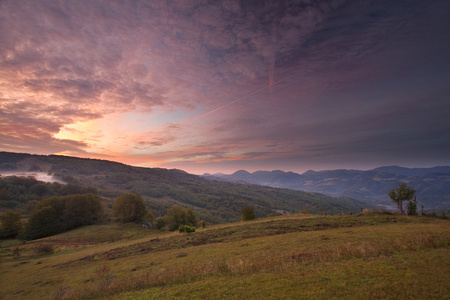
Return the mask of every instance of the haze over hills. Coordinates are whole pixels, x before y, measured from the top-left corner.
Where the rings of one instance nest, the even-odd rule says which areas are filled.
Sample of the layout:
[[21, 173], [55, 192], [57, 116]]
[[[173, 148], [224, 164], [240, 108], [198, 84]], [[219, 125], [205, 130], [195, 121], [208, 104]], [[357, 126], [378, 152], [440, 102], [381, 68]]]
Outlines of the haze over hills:
[[[135, 167], [111, 161], [51, 155], [38, 155], [4, 152], [0, 152], [0, 171], [7, 172], [11, 175], [11, 171], [24, 172], [28, 171], [46, 173], [62, 180], [68, 183], [65, 188], [68, 192], [80, 193], [90, 186], [95, 188], [109, 206], [113, 199], [123, 192], [130, 192], [139, 194], [144, 197], [147, 207], [157, 216], [163, 215], [168, 207], [175, 204], [186, 207], [192, 208], [199, 218], [212, 223], [230, 222], [239, 220], [242, 208], [246, 205], [253, 205], [258, 216], [266, 216], [271, 213], [278, 214], [297, 213], [303, 210], [313, 213], [318, 213], [322, 211], [329, 213], [339, 213], [358, 212], [363, 208], [372, 208], [372, 205], [362, 201], [343, 198], [339, 199], [325, 195], [272, 187], [211, 180], [179, 170], [173, 169], [149, 168]], [[53, 196], [41, 192], [41, 195], [33, 194], [33, 189], [27, 189], [29, 199], [38, 200], [46, 196]], [[10, 199], [14, 205], [19, 206], [24, 204], [15, 199]]]
[[450, 209], [450, 166], [444, 166], [429, 168], [407, 168], [396, 166], [385, 166], [366, 171], [341, 169], [337, 170], [315, 171], [310, 170], [302, 174], [279, 171], [259, 171], [252, 173], [242, 170], [229, 175], [223, 174], [203, 174], [205, 178], [225, 180], [235, 182], [247, 183], [319, 193], [335, 197], [345, 197], [363, 200], [374, 204], [392, 206], [392, 203], [387, 194], [389, 189], [396, 188], [399, 182], [406, 182], [416, 189], [419, 202], [423, 203], [426, 209]]

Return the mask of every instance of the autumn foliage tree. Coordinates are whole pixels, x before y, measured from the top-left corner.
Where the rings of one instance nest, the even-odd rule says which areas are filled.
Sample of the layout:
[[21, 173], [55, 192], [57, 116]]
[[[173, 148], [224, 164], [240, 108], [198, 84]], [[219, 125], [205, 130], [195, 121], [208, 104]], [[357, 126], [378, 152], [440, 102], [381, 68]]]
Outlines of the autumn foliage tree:
[[116, 198], [113, 205], [112, 212], [113, 216], [117, 217], [119, 221], [126, 223], [131, 222], [138, 222], [142, 221], [145, 216], [147, 215], [147, 211], [143, 200], [141, 196], [137, 194], [125, 193]]
[[403, 213], [403, 201], [407, 201], [412, 199], [415, 195], [416, 191], [411, 187], [408, 187], [406, 183], [402, 183], [396, 188], [398, 189], [390, 189], [388, 193], [389, 197], [393, 200], [392, 201], [396, 203], [399, 211], [399, 214], [402, 215]]

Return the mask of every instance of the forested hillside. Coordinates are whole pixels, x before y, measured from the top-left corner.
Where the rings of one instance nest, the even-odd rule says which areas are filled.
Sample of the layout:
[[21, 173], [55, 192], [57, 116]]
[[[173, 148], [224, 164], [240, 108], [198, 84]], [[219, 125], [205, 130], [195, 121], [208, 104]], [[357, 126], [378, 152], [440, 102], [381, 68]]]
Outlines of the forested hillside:
[[[24, 179], [2, 177], [0, 181], [0, 191], [3, 187], [9, 194], [8, 199], [0, 200], [1, 206], [11, 208], [25, 206], [25, 202], [32, 200], [37, 200], [54, 195], [63, 195], [96, 192], [111, 209], [111, 201], [123, 192], [129, 192], [138, 194], [144, 197], [147, 208], [157, 216], [162, 216], [168, 207], [175, 204], [190, 208], [194, 211], [199, 218], [211, 223], [219, 223], [239, 220], [242, 208], [247, 205], [254, 205], [257, 216], [264, 216], [271, 214], [297, 213], [303, 209], [311, 213], [325, 213], [329, 214], [346, 213], [354, 213], [372, 206], [364, 202], [345, 198], [339, 199], [319, 194], [277, 188], [210, 180], [178, 170], [134, 167], [110, 161], [51, 155], [49, 156], [0, 152], [0, 170], [12, 172], [24, 171], [40, 172], [49, 174], [66, 182], [66, 184], [44, 183], [26, 179], [28, 186], [20, 187], [20, 183]], [[8, 192], [14, 190], [23, 190], [28, 196], [15, 192]], [[13, 185], [10, 181], [18, 183]]]

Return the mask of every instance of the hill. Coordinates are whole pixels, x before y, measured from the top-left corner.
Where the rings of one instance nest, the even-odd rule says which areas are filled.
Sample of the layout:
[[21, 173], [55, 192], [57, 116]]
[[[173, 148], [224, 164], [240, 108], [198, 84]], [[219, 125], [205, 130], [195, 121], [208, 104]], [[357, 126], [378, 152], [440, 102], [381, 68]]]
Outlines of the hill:
[[211, 226], [190, 234], [169, 233], [143, 229], [137, 225], [125, 224], [114, 224], [90, 226], [29, 243], [1, 248], [0, 255], [2, 289], [0, 289], [0, 299], [211, 299], [219, 298], [238, 299], [445, 299], [450, 294], [448, 253], [450, 242], [450, 228], [448, 219], [369, 213], [350, 216], [328, 216], [298, 215], [267, 218], [253, 221]]
[[367, 171], [353, 170], [344, 170], [308, 171], [302, 174], [279, 171], [259, 171], [251, 173], [242, 170], [229, 175], [221, 174], [208, 174], [202, 175], [206, 178], [236, 182], [258, 184], [268, 186], [320, 193], [335, 197], [345, 197], [363, 200], [376, 205], [391, 206], [392, 202], [387, 195], [389, 190], [397, 187], [399, 182], [406, 182], [416, 189], [419, 202], [424, 204], [426, 210], [443, 210], [450, 211], [450, 167], [416, 168], [406, 168], [394, 166], [382, 167]]
[[325, 212], [329, 214], [358, 212], [363, 208], [371, 207], [371, 205], [361, 201], [343, 198], [339, 199], [319, 194], [262, 186], [211, 180], [174, 169], [149, 168], [135, 167], [111, 161], [51, 155], [50, 156], [0, 152], [0, 170], [12, 172], [22, 172], [31, 171], [37, 173], [41, 172], [54, 177], [67, 183], [64, 188], [65, 193], [96, 189], [109, 206], [113, 198], [124, 192], [130, 192], [140, 194], [145, 198], [147, 207], [157, 216], [162, 216], [168, 207], [175, 204], [193, 209], [199, 219], [212, 223], [219, 223], [239, 220], [242, 208], [246, 205], [254, 205], [258, 217], [265, 216], [269, 214], [284, 214], [297, 213], [301, 210], [306, 210], [313, 213]]

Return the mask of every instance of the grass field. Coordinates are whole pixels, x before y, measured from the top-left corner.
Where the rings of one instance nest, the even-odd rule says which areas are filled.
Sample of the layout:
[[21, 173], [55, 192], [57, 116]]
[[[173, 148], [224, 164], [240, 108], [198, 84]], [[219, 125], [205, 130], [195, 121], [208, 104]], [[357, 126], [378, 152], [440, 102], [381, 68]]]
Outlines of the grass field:
[[212, 226], [190, 234], [171, 233], [146, 230], [137, 225], [110, 224], [85, 227], [67, 233], [21, 245], [5, 243], [0, 250], [1, 285], [0, 299], [250, 299], [450, 299], [450, 220], [371, 213], [357, 216], [327, 216], [300, 215], [259, 219], [254, 221]]

